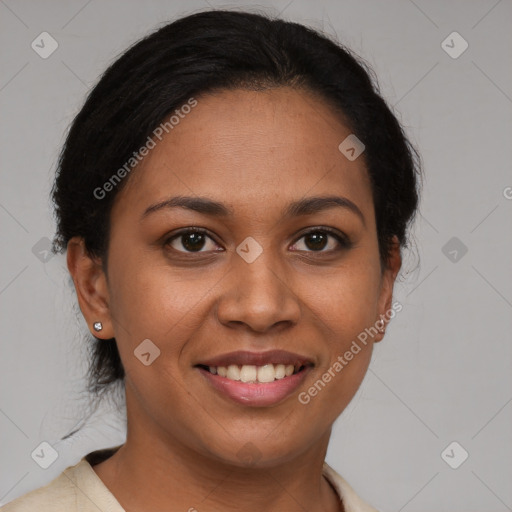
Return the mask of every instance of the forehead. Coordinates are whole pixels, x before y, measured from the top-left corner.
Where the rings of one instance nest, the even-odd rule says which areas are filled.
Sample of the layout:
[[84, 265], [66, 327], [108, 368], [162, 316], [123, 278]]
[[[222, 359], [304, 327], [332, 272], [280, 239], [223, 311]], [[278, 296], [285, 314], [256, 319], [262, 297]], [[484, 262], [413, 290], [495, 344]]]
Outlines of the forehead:
[[197, 105], [187, 114], [182, 114], [178, 122], [155, 146], [136, 168], [116, 200], [115, 209], [120, 212], [129, 206], [131, 211], [142, 211], [150, 204], [178, 194], [205, 196], [224, 202], [235, 209], [249, 206], [253, 215], [259, 212], [254, 209], [269, 210], [274, 204], [281, 209], [285, 203], [311, 195], [339, 193], [349, 198], [370, 215], [373, 210], [370, 186], [363, 156], [351, 162], [339, 151], [338, 146], [351, 132], [328, 103], [306, 91], [285, 87], [259, 91], [238, 90], [217, 92], [196, 97]]

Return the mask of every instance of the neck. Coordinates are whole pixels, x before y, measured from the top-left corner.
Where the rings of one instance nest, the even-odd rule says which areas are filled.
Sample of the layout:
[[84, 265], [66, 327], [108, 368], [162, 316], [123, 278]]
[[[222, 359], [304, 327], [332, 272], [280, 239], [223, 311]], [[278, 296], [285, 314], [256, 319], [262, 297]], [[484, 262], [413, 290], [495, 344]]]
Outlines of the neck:
[[174, 510], [225, 512], [244, 510], [244, 512], [277, 511], [323, 511], [336, 512], [343, 510], [337, 494], [322, 474], [324, 460], [330, 435], [329, 430], [311, 446], [291, 460], [259, 466], [241, 467], [199, 452], [162, 433], [153, 425], [142, 425], [140, 421], [131, 421], [128, 413], [127, 441], [112, 457], [94, 467], [95, 471], [126, 511], [167, 510], [171, 503]]

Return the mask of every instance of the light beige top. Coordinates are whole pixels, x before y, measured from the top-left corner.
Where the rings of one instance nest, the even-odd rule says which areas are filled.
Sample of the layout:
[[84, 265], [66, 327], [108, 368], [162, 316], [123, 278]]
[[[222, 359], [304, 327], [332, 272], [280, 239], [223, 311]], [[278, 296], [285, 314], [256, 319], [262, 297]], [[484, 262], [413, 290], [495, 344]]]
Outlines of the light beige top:
[[[83, 457], [76, 465], [68, 467], [57, 477], [45, 486], [33, 490], [1, 507], [0, 512], [126, 512], [95, 472], [92, 467], [113, 454], [121, 445], [114, 447], [94, 451]], [[341, 498], [345, 512], [378, 512], [377, 510], [363, 501], [340, 475], [324, 462], [323, 473]]]

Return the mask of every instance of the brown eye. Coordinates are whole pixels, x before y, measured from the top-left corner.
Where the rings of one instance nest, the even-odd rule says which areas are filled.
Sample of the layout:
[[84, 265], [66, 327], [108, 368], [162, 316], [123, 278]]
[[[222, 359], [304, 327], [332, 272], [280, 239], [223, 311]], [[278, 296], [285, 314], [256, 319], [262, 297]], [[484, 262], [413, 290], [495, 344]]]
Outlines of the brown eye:
[[[350, 247], [350, 242], [347, 237], [345, 237], [329, 229], [322, 228], [310, 231], [302, 236], [294, 245], [292, 250], [311, 252], [328, 252]], [[299, 241], [304, 239], [304, 243], [300, 244]], [[305, 249], [300, 247], [301, 244]]]
[[310, 249], [315, 251], [324, 249], [327, 244], [329, 236], [324, 233], [320, 232], [315, 232], [309, 234], [305, 236], [305, 245]]
[[[180, 252], [205, 252], [209, 250], [215, 250], [217, 247], [212, 238], [207, 235], [205, 231], [197, 229], [190, 229], [176, 234], [169, 238], [165, 243], [166, 246], [170, 246], [174, 249]], [[208, 248], [207, 242], [210, 241], [212, 247]], [[206, 245], [206, 251], [202, 250]]]

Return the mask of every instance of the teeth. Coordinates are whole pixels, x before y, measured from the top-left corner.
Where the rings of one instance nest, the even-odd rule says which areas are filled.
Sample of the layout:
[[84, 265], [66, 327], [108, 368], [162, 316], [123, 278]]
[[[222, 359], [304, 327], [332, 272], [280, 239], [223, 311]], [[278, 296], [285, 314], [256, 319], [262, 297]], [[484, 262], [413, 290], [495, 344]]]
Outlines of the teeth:
[[[231, 380], [240, 381], [247, 383], [267, 383], [293, 375], [295, 372], [295, 366], [291, 364], [290, 365], [278, 364], [267, 364], [263, 366], [247, 365], [237, 366], [239, 365], [220, 366], [216, 367], [210, 366], [209, 369], [210, 373], [225, 377]], [[301, 367], [297, 365], [297, 371]]]
[[285, 365], [281, 364], [280, 364], [276, 366], [275, 367], [275, 378], [277, 379], [281, 379], [285, 377], [286, 375]]
[[276, 371], [273, 364], [268, 364], [258, 368], [257, 373], [257, 381], [261, 383], [266, 383], [275, 381], [276, 375]]
[[240, 370], [238, 366], [236, 365], [230, 365], [229, 367], [228, 365], [226, 377], [229, 379], [238, 381], [239, 379], [240, 381]]
[[250, 365], [243, 365], [240, 370], [240, 380], [243, 382], [253, 382], [257, 380], [257, 374], [258, 372], [256, 366]]

